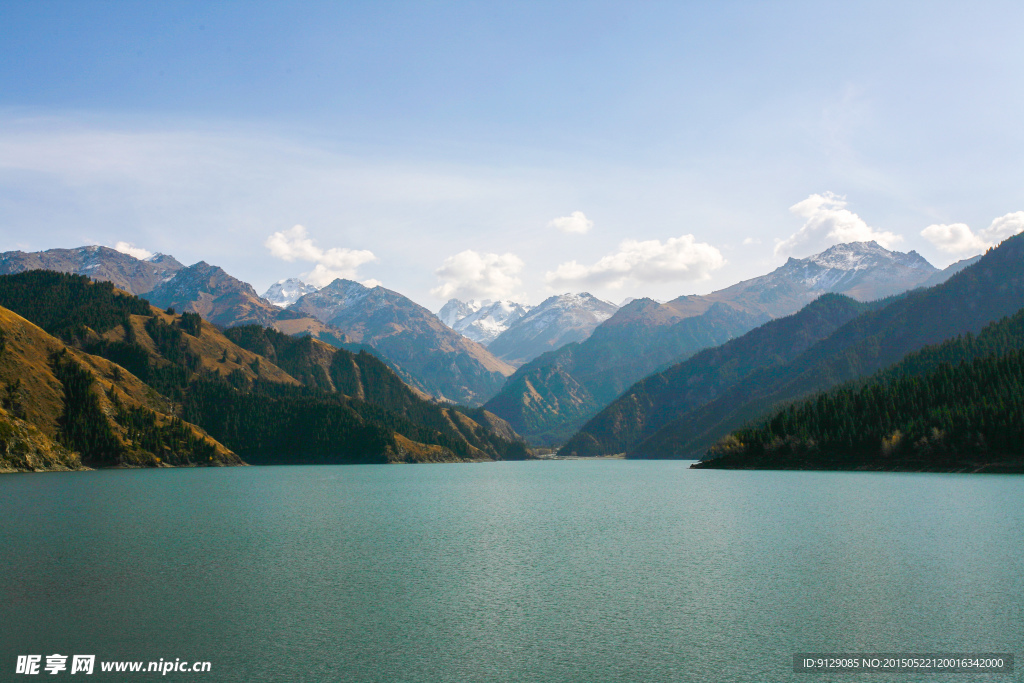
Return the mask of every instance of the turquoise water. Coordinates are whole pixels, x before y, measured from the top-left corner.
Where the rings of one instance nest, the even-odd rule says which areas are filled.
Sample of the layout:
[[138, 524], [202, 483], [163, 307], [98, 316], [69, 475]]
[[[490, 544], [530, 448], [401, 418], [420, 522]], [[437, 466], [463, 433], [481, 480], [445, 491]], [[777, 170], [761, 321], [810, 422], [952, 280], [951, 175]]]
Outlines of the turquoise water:
[[[301, 467], [111, 471], [0, 476], [0, 595], [0, 680], [35, 678], [13, 675], [17, 654], [95, 654], [99, 660], [210, 660], [211, 673], [183, 675], [122, 674], [120, 680], [286, 681], [865, 681], [864, 674], [793, 674], [795, 652], [1011, 652], [1024, 657], [1024, 477], [927, 474], [697, 471], [678, 461], [552, 461], [453, 465]], [[871, 681], [1022, 681], [1023, 660], [1012, 675], [867, 675]], [[116, 680], [98, 672], [86, 680]]]

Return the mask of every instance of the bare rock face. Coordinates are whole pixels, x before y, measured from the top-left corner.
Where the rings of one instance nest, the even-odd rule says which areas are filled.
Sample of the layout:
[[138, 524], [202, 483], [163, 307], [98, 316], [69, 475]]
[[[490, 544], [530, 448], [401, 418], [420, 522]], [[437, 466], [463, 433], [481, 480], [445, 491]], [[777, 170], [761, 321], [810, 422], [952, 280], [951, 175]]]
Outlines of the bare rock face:
[[257, 295], [252, 286], [231, 276], [219, 267], [201, 261], [177, 272], [172, 278], [146, 294], [146, 298], [154, 305], [160, 308], [173, 307], [177, 312], [195, 312], [210, 322], [223, 328], [246, 324], [272, 325], [282, 310]]
[[48, 270], [85, 275], [95, 280], [112, 282], [116, 287], [136, 295], [145, 294], [169, 279], [184, 266], [171, 256], [159, 253], [142, 260], [104, 246], [88, 246], [72, 249], [53, 249], [45, 251], [28, 253], [19, 251], [0, 253], [0, 274], [11, 274], [32, 270]]

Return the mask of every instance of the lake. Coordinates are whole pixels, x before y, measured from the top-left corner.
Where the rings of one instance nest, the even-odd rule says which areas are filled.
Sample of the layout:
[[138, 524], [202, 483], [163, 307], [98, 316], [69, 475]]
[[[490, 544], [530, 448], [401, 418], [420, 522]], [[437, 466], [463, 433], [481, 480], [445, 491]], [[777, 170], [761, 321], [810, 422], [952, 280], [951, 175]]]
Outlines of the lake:
[[209, 674], [97, 674], [85, 680], [340, 681], [1022, 681], [1023, 660], [1010, 675], [793, 673], [796, 652], [1009, 652], [1024, 656], [1024, 476], [1000, 475], [689, 470], [686, 462], [605, 460], [391, 466], [344, 466], [137, 470], [0, 475], [0, 592], [0, 680], [64, 680], [56, 676], [14, 676], [17, 655], [96, 654], [97, 660], [210, 661]]

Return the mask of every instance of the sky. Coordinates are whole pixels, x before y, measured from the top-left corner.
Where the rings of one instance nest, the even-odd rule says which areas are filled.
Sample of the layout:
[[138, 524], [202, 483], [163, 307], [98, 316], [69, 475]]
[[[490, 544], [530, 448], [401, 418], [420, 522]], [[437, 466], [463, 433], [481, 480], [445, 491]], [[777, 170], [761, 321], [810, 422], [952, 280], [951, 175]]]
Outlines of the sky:
[[322, 285], [337, 277], [384, 285], [436, 311], [448, 298], [509, 299], [535, 304], [554, 293], [588, 291], [613, 303], [641, 295], [661, 300], [714, 291], [841, 242], [871, 240], [898, 251], [916, 250], [940, 268], [1024, 229], [1024, 40], [1024, 4], [1007, 2], [514, 2], [70, 2], [0, 0], [0, 252], [104, 244], [137, 254], [170, 253], [187, 265], [204, 259], [262, 291], [279, 279], [296, 276]]

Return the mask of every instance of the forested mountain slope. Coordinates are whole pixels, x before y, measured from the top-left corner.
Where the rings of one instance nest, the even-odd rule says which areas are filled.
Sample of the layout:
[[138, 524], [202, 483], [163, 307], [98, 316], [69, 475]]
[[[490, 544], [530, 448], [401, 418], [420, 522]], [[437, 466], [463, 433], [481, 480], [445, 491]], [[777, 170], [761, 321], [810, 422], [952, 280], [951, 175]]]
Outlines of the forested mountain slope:
[[213, 439], [201, 429], [174, 416], [173, 404], [120, 366], [72, 347], [7, 308], [0, 307], [0, 471], [80, 469], [84, 467], [121, 467], [241, 464], [239, 457]]
[[971, 471], [1024, 471], [1024, 311], [984, 328], [978, 336], [967, 334], [906, 356], [902, 361], [866, 380], [855, 381], [785, 408], [760, 423], [735, 431], [712, 447], [699, 467], [732, 468], [852, 469]]

